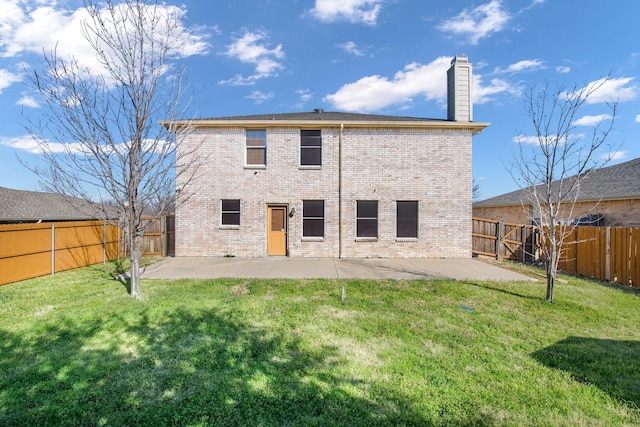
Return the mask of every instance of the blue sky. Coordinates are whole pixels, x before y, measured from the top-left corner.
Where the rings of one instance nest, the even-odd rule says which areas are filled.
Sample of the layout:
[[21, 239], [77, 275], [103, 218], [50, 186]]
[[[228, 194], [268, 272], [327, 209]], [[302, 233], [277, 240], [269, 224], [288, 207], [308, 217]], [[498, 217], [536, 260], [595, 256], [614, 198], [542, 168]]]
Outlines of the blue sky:
[[[205, 0], [168, 1], [163, 5], [182, 9], [184, 30], [193, 34], [177, 65], [185, 67], [193, 118], [305, 111], [322, 108], [328, 111], [350, 111], [446, 119], [446, 70], [453, 55], [467, 55], [474, 68], [474, 120], [492, 123], [473, 141], [473, 174], [483, 199], [518, 189], [507, 170], [517, 151], [515, 135], [530, 136], [534, 132], [524, 108], [524, 94], [533, 85], [583, 87], [610, 73], [611, 77], [580, 113], [575, 132], [587, 132], [594, 119], [608, 120], [607, 100], [619, 102], [614, 131], [608, 140], [617, 150], [597, 152], [598, 156], [613, 155], [613, 164], [640, 156], [640, 1], [538, 0], [425, 1], [421, 0], [239, 0], [227, 1]], [[0, 186], [31, 190], [38, 189], [37, 180], [16, 158], [37, 164], [39, 158], [25, 129], [23, 113], [36, 120], [43, 105], [25, 83], [24, 70], [41, 69], [41, 52], [57, 45], [59, 51], [77, 58], [89, 67], [96, 61], [79, 34], [81, 1], [0, 0]]]

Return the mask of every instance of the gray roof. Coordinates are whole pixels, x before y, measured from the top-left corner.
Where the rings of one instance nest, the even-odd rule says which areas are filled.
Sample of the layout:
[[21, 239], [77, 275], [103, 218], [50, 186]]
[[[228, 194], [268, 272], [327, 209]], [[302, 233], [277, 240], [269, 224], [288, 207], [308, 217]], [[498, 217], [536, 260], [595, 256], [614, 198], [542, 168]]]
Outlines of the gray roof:
[[0, 187], [0, 222], [55, 221], [66, 221], [95, 219], [101, 217], [98, 205], [90, 204], [81, 199], [73, 198], [54, 193], [17, 190]]
[[280, 126], [297, 126], [301, 124], [306, 124], [310, 126], [338, 126], [342, 125], [352, 127], [404, 127], [409, 128], [413, 127], [426, 128], [461, 128], [470, 129], [474, 135], [487, 127], [490, 123], [482, 122], [470, 122], [428, 118], [358, 113], [332, 112], [317, 109], [309, 112], [279, 113], [273, 113], [253, 115], [204, 118], [189, 120], [163, 121], [161, 123], [168, 128], [175, 126], [215, 127], [236, 126], [269, 126], [273, 124]]
[[[610, 166], [592, 170], [587, 176], [581, 184], [578, 194], [577, 201], [588, 201], [634, 199], [640, 198], [640, 157], [633, 160]], [[527, 200], [525, 196], [527, 189], [522, 189], [474, 203], [474, 207], [486, 207], [501, 206], [520, 205]], [[552, 184], [559, 185], [558, 180]]]
[[411, 121], [409, 122], [422, 121], [440, 121], [444, 122], [447, 120], [439, 119], [420, 118], [416, 117], [369, 114], [338, 112], [330, 112], [319, 109], [309, 112], [300, 112], [272, 114], [266, 114], [204, 118], [198, 120], [225, 121], [316, 121], [320, 120], [325, 121], [334, 121], [338, 122], [345, 121], [351, 122], [364, 121], [375, 121], [396, 122]]

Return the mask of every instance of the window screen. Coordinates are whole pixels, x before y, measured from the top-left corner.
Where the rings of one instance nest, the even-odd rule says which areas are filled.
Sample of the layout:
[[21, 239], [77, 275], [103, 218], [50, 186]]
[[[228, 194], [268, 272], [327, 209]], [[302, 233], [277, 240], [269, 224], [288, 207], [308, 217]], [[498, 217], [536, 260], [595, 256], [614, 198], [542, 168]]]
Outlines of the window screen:
[[404, 238], [418, 238], [418, 201], [397, 201], [397, 214], [396, 218], [397, 224], [397, 237]]
[[305, 166], [321, 166], [322, 158], [322, 145], [321, 130], [301, 130], [300, 147], [300, 165]]
[[222, 200], [222, 225], [240, 225], [240, 200]]
[[320, 200], [305, 200], [303, 203], [303, 237], [324, 237], [324, 201]]
[[246, 130], [246, 165], [266, 165], [266, 130]]
[[357, 214], [356, 237], [378, 237], [378, 201], [357, 201]]

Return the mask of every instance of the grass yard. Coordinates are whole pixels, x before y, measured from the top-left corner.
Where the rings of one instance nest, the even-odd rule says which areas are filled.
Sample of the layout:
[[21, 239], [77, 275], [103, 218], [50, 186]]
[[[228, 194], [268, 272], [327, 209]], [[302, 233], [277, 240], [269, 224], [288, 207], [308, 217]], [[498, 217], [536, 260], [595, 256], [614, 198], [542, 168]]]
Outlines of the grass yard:
[[[0, 426], [84, 425], [269, 426], [446, 426], [609, 426], [640, 425], [640, 294], [564, 275], [557, 285], [554, 305], [544, 302], [544, 281], [515, 283], [435, 281], [243, 280], [143, 280], [143, 301], [137, 302], [128, 297], [124, 284], [110, 278], [116, 264], [97, 266], [0, 287]], [[346, 286], [346, 302], [341, 302], [342, 286]]]

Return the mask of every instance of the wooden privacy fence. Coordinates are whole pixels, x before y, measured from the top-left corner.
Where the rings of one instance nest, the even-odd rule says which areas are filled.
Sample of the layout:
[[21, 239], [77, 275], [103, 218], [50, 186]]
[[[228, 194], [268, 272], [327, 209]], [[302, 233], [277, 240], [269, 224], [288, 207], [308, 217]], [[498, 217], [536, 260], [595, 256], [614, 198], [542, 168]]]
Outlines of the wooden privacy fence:
[[101, 221], [77, 221], [74, 222], [18, 224], [0, 225], [0, 285], [36, 277], [116, 259], [119, 255], [120, 242], [122, 237], [120, 228]]
[[[76, 221], [69, 222], [14, 224], [0, 225], [0, 285], [46, 275], [108, 261], [125, 255], [126, 251], [123, 230], [118, 226], [100, 221]], [[173, 256], [175, 252], [175, 217], [172, 215], [159, 218], [150, 225], [143, 238], [143, 255], [152, 255]]]
[[523, 262], [534, 262], [538, 260], [539, 256], [538, 246], [539, 242], [539, 230], [534, 226], [529, 226], [479, 218], [473, 218], [472, 245], [474, 254], [490, 256], [494, 256], [498, 259], [508, 259]]
[[[563, 255], [559, 264], [559, 269], [568, 272], [599, 279], [622, 283], [631, 286], [640, 287], [640, 229], [582, 226], [576, 228], [566, 239], [562, 249]], [[493, 256], [499, 259], [507, 259], [524, 262], [541, 262], [542, 253], [540, 249], [541, 239], [538, 227], [514, 224], [479, 218], [473, 218], [473, 254]]]
[[640, 228], [627, 228], [593, 227], [585, 226], [576, 228], [565, 240], [564, 252], [559, 264], [559, 269], [586, 276], [636, 287], [640, 287]]
[[175, 256], [175, 215], [168, 215], [156, 219], [146, 228], [143, 239], [143, 255]]

